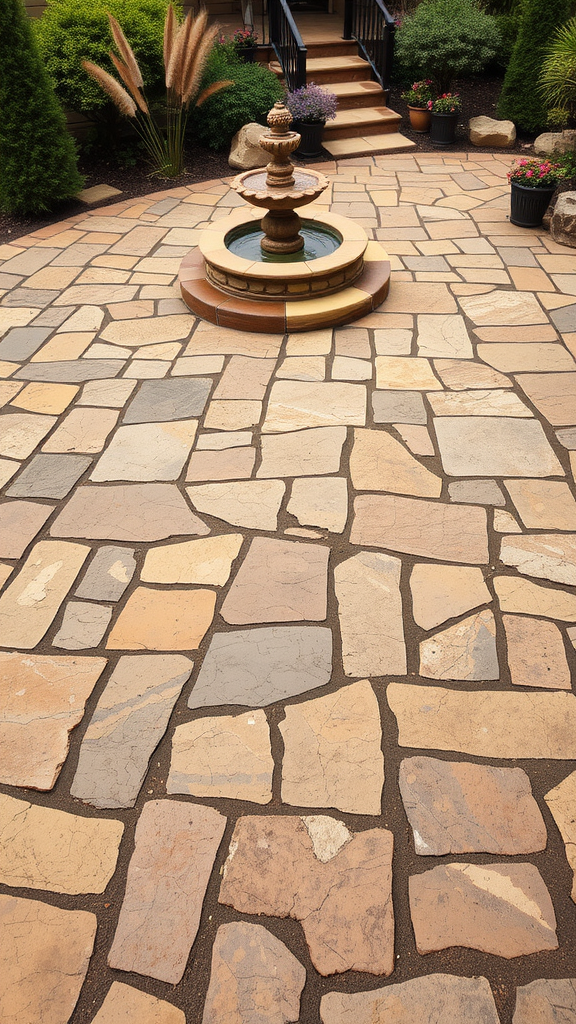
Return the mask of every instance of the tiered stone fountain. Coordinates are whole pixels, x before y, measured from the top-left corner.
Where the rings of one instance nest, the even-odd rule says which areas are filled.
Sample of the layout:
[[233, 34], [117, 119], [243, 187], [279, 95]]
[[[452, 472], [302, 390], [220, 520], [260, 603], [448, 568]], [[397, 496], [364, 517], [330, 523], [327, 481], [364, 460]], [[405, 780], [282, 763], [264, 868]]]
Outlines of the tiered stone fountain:
[[[283, 333], [313, 329], [351, 322], [376, 308], [388, 294], [391, 262], [378, 242], [369, 241], [364, 229], [349, 219], [310, 208], [304, 221], [295, 210], [313, 203], [329, 185], [328, 179], [316, 170], [295, 168], [288, 156], [299, 146], [300, 134], [290, 130], [292, 115], [282, 103], [276, 103], [268, 116], [269, 131], [261, 136], [260, 144], [272, 157], [266, 168], [243, 172], [233, 180], [231, 187], [256, 209], [237, 209], [231, 216], [216, 221], [202, 233], [199, 245], [183, 261], [179, 272], [182, 297], [192, 311], [219, 326], [262, 332]], [[260, 222], [262, 207], [267, 211]]]

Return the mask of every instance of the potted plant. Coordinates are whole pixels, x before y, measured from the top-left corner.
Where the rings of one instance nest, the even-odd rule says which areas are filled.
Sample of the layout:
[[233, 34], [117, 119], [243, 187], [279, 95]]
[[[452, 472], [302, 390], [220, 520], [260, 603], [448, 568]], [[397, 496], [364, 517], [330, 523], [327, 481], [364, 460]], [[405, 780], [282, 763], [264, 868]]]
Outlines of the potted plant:
[[510, 222], [518, 226], [531, 228], [540, 226], [544, 214], [557, 186], [557, 181], [566, 176], [566, 169], [559, 164], [544, 160], [522, 158], [515, 163], [507, 176], [511, 186], [511, 209]]
[[430, 130], [431, 116], [431, 112], [428, 108], [429, 101], [433, 100], [435, 95], [431, 78], [413, 83], [411, 88], [402, 93], [401, 97], [407, 104], [409, 112], [410, 123], [413, 130], [420, 133], [428, 132]]
[[301, 157], [309, 158], [321, 155], [322, 140], [326, 121], [336, 118], [337, 100], [336, 95], [323, 89], [314, 83], [310, 84], [294, 91], [287, 93], [285, 103], [293, 117], [293, 129], [301, 135], [301, 141], [296, 154]]
[[447, 146], [454, 143], [456, 127], [461, 107], [460, 95], [446, 92], [433, 100], [428, 100], [428, 108], [431, 112], [431, 123], [430, 136], [433, 146]]
[[255, 61], [258, 45], [258, 34], [251, 28], [237, 29], [233, 35], [232, 42], [239, 56], [246, 62], [251, 63]]

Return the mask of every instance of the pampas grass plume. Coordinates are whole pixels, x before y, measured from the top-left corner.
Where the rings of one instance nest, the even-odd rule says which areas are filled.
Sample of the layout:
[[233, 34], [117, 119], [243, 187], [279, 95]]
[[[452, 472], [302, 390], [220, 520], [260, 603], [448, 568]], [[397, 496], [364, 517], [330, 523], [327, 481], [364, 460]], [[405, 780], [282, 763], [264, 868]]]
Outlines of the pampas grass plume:
[[133, 99], [119, 83], [109, 74], [98, 66], [88, 61], [83, 61], [83, 66], [87, 73], [99, 83], [103, 89], [110, 97], [121, 113], [133, 118], [136, 116], [136, 105]]

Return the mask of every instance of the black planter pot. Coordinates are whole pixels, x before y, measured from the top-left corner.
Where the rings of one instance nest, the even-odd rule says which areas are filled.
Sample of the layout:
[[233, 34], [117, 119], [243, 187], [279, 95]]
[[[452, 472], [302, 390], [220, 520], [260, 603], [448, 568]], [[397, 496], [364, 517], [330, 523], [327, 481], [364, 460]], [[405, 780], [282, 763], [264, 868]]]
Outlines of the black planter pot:
[[301, 135], [301, 141], [296, 151], [296, 155], [302, 158], [313, 158], [322, 155], [322, 141], [324, 132], [325, 122], [306, 123], [304, 122], [294, 121], [292, 125], [292, 129]]
[[455, 113], [441, 114], [443, 113], [432, 113], [430, 132], [430, 139], [433, 145], [441, 147], [450, 145], [455, 142], [455, 135], [459, 114]]
[[510, 221], [513, 225], [529, 228], [540, 226], [544, 214], [555, 191], [555, 186], [544, 188], [536, 188], [524, 186], [512, 181], [511, 186], [511, 208]]
[[239, 47], [237, 51], [239, 55], [244, 62], [250, 63], [254, 63], [258, 49], [257, 44], [253, 46], [243, 47]]

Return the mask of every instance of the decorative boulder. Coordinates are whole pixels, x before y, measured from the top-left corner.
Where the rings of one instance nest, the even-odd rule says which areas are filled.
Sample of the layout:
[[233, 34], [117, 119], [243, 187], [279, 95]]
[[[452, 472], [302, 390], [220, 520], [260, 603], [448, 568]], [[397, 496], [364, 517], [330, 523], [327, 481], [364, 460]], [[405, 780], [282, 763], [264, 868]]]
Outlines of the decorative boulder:
[[266, 127], [256, 123], [250, 123], [245, 125], [237, 132], [232, 141], [228, 162], [232, 168], [240, 171], [253, 169], [267, 165], [271, 158], [269, 154], [259, 146], [259, 138], [267, 131]]
[[567, 130], [557, 133], [544, 133], [537, 137], [534, 143], [534, 151], [537, 156], [544, 156], [561, 155], [576, 149], [576, 130]]
[[469, 120], [469, 135], [470, 141], [473, 145], [485, 147], [506, 148], [512, 146], [516, 138], [516, 130], [513, 122], [508, 120], [501, 121], [485, 116], [479, 116]]
[[558, 194], [550, 222], [550, 232], [552, 237], [557, 243], [576, 248], [576, 191], [567, 191]]

